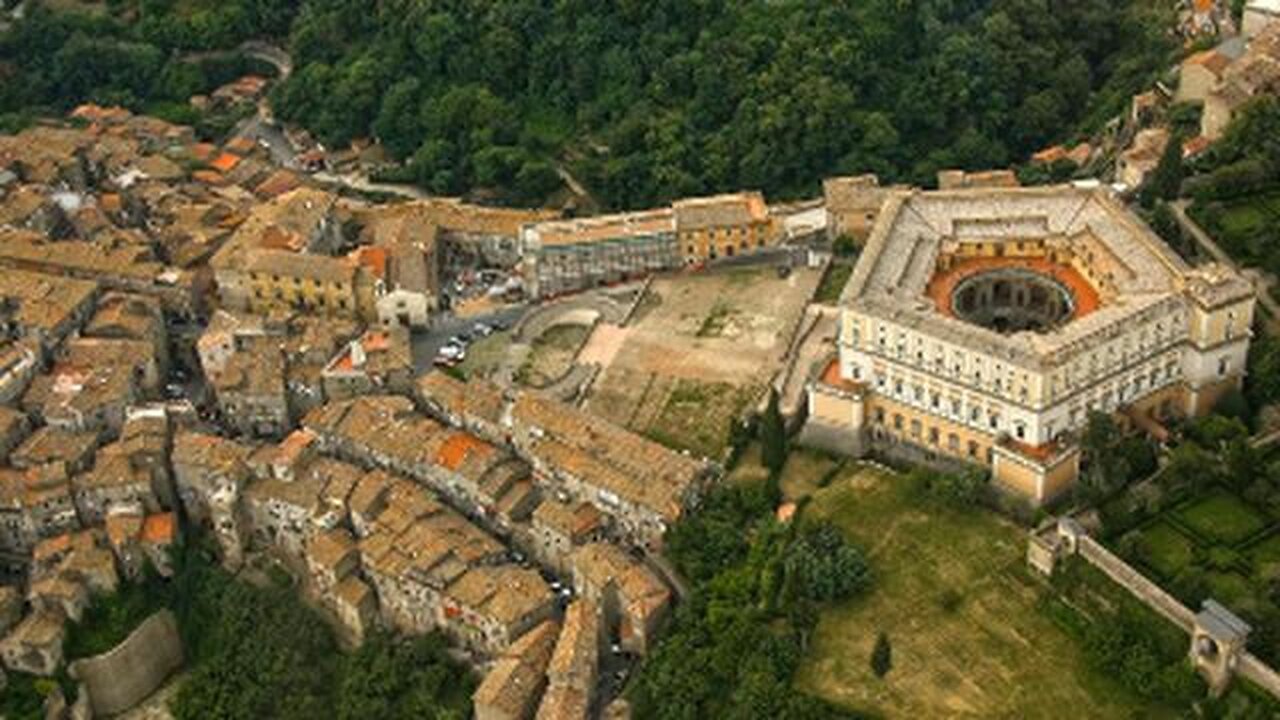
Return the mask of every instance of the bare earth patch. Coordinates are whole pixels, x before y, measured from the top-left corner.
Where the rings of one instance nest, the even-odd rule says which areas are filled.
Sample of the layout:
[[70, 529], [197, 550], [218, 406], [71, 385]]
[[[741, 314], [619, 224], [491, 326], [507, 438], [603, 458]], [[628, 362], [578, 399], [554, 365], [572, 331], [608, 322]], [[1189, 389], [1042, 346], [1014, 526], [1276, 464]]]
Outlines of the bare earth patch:
[[674, 447], [717, 458], [724, 450], [730, 422], [755, 402], [782, 365], [789, 340], [820, 278], [817, 271], [802, 268], [780, 279], [772, 267], [667, 276], [654, 281], [627, 328], [599, 328], [580, 357], [600, 363], [603, 368], [586, 401], [589, 410]]

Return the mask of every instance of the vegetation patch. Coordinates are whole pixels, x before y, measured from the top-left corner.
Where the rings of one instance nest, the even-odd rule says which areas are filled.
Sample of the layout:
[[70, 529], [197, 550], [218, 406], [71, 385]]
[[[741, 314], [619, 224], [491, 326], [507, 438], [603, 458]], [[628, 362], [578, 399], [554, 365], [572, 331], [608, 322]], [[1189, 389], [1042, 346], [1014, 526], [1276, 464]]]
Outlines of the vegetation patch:
[[508, 330], [475, 340], [468, 348], [466, 359], [455, 368], [463, 379], [480, 378], [489, 378], [501, 367], [511, 343], [511, 334]]
[[516, 382], [530, 387], [541, 388], [549, 386], [569, 372], [578, 353], [590, 334], [592, 326], [579, 324], [560, 324], [549, 328], [532, 341], [529, 354], [515, 376]]
[[723, 302], [717, 302], [705, 318], [696, 333], [697, 337], [709, 338], [721, 336], [729, 325], [735, 313], [732, 306]]
[[831, 305], [837, 302], [853, 271], [854, 265], [848, 262], [832, 262], [828, 266], [821, 280], [813, 300], [818, 303]]
[[645, 660], [629, 692], [637, 718], [772, 718], [806, 720], [839, 720], [858, 717], [793, 688], [792, 679], [806, 647], [813, 642], [818, 609], [827, 602], [863, 595], [874, 581], [865, 553], [829, 523], [778, 523], [763, 484], [723, 484], [712, 492], [697, 512], [681, 521], [667, 536], [667, 552], [691, 588], [663, 639]]
[[688, 379], [679, 379], [667, 397], [665, 405], [643, 434], [673, 449], [686, 450], [703, 457], [718, 458], [727, 447], [731, 425], [743, 415], [757, 391], [751, 387], [741, 387], [726, 383], [706, 383]]
[[[832, 606], [821, 613], [818, 629], [796, 677], [797, 687], [849, 709], [885, 717], [940, 717], [945, 716], [1055, 718], [1067, 707], [1084, 718], [1125, 718], [1149, 714], [1163, 703], [1144, 698], [1092, 667], [1081, 639], [1064, 630], [1039, 606], [1048, 591], [1025, 570], [1026, 531], [980, 507], [960, 507], [931, 499], [903, 477], [851, 464], [827, 486], [814, 493], [804, 512], [807, 518], [831, 521], [855, 543], [867, 547], [876, 583], [867, 595]], [[881, 630], [892, 640], [893, 669], [881, 680], [867, 662]]]
[[1162, 520], [1142, 530], [1139, 535], [1143, 560], [1157, 573], [1165, 578], [1172, 578], [1194, 559], [1195, 541], [1170, 522]]
[[[302, 719], [324, 717], [352, 720], [367, 718], [462, 718], [471, 713], [470, 697], [476, 681], [467, 668], [449, 657], [447, 643], [437, 634], [410, 640], [375, 634], [355, 654], [340, 652], [330, 627], [317, 613], [302, 603], [293, 588], [274, 580], [258, 585], [245, 582], [218, 567], [212, 551], [196, 543], [178, 551], [176, 576], [168, 580], [149, 578], [141, 584], [123, 584], [117, 596], [98, 598], [81, 623], [72, 627], [67, 646], [69, 658], [100, 652], [119, 642], [145, 617], [164, 606], [175, 611], [185, 648], [188, 669], [170, 709], [177, 720], [212, 718], [252, 720], [265, 717]], [[33, 715], [15, 710], [15, 703], [31, 703], [32, 692], [43, 697], [49, 691], [20, 677], [11, 677], [11, 688], [5, 691], [0, 716], [24, 719]]]

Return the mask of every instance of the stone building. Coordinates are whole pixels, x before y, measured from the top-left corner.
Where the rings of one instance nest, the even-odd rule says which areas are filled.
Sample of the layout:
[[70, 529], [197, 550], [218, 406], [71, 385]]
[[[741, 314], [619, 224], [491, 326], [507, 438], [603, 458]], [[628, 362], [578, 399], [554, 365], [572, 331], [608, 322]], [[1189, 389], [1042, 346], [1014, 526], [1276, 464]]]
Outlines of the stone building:
[[409, 331], [399, 326], [388, 329], [368, 331], [342, 348], [323, 370], [321, 378], [325, 398], [330, 401], [346, 400], [357, 396], [384, 393], [408, 394], [411, 389], [414, 369]]
[[586, 501], [610, 519], [611, 533], [640, 548], [659, 549], [665, 532], [700, 495], [711, 471], [708, 466], [574, 407], [528, 392], [503, 392], [483, 381], [464, 383], [439, 373], [428, 373], [416, 385], [416, 400], [431, 412], [492, 442], [504, 444], [534, 469], [533, 483], [544, 496], [555, 497], [562, 502]]
[[351, 461], [380, 468], [412, 478], [447, 498], [458, 508], [481, 521], [492, 530], [509, 534], [514, 523], [526, 519], [536, 503], [537, 495], [529, 476], [529, 468], [503, 450], [467, 432], [447, 427], [415, 410], [411, 400], [398, 396], [366, 395], [347, 401], [330, 403], [311, 412], [303, 420], [304, 427], [317, 435], [327, 450]]
[[560, 624], [553, 620], [545, 620], [526, 633], [500, 654], [473, 694], [472, 698], [476, 720], [526, 720], [534, 715], [546, 684], [546, 671], [560, 635]]
[[880, 186], [878, 177], [872, 174], [856, 176], [826, 178], [823, 183], [824, 204], [828, 218], [827, 229], [830, 239], [834, 240], [842, 236], [847, 236], [859, 243], [863, 242], [870, 233], [884, 201], [890, 193], [904, 188], [900, 186]]
[[650, 649], [670, 611], [672, 596], [669, 588], [649, 567], [616, 545], [601, 542], [588, 544], [574, 550], [570, 557], [574, 585], [580, 597], [600, 606], [605, 631], [629, 652], [644, 654]]
[[562, 629], [547, 669], [547, 689], [535, 717], [545, 720], [558, 720], [569, 718], [584, 720], [590, 717], [597, 681], [600, 654], [603, 642], [601, 631], [600, 607], [591, 600], [579, 599], [569, 605], [565, 613]]
[[541, 502], [533, 512], [529, 521], [529, 536], [525, 543], [534, 558], [543, 565], [563, 573], [568, 572], [570, 554], [576, 547], [604, 539], [607, 532], [607, 517], [588, 502], [568, 503], [549, 497]]
[[8, 670], [47, 677], [53, 675], [62, 666], [63, 654], [62, 648], [65, 635], [65, 619], [58, 610], [31, 612], [0, 641], [0, 656]]
[[844, 294], [836, 360], [810, 384], [806, 440], [855, 455], [873, 448], [941, 463], [969, 463], [990, 468], [996, 484], [1038, 504], [1067, 491], [1075, 479], [1079, 456], [1071, 434], [1083, 427], [1090, 412], [1121, 412], [1148, 418], [1208, 413], [1218, 398], [1241, 384], [1251, 332], [1255, 291], [1247, 281], [1221, 265], [1190, 267], [1106, 190], [1059, 187], [897, 193], [889, 199]]
[[126, 455], [114, 453], [100, 453], [92, 469], [71, 477], [72, 496], [82, 524], [86, 526], [101, 525], [114, 506], [138, 506], [148, 513], [160, 512], [160, 501], [154, 491], [153, 475], [147, 469], [136, 466]]
[[677, 237], [675, 214], [670, 208], [577, 219], [550, 221], [525, 226], [519, 233], [525, 291], [532, 298], [547, 298], [646, 275], [654, 272], [681, 267], [685, 263]]
[[240, 505], [241, 495], [251, 476], [247, 462], [253, 449], [238, 443], [216, 436], [190, 432], [179, 432], [174, 439], [172, 455], [174, 478], [178, 496], [191, 523], [210, 529], [222, 552], [224, 564], [233, 569], [238, 568], [243, 560], [244, 545], [248, 537], [249, 527]]
[[742, 192], [714, 196], [677, 200], [672, 204], [677, 242], [686, 264], [692, 264], [750, 254], [765, 247], [774, 239], [769, 211], [762, 194], [758, 192]]

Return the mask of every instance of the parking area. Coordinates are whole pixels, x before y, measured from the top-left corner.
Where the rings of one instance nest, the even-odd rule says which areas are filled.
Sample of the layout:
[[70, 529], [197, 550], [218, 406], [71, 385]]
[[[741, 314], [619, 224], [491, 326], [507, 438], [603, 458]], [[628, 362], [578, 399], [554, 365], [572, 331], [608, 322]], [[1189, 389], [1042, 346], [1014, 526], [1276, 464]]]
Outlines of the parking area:
[[[435, 366], [437, 360], [461, 363], [465, 361], [476, 342], [484, 338], [488, 330], [499, 332], [513, 328], [532, 308], [527, 305], [508, 305], [489, 313], [468, 317], [461, 317], [451, 314], [436, 317], [429, 328], [415, 333], [412, 342], [415, 368], [418, 373], [426, 372]], [[461, 347], [462, 355], [452, 351], [443, 351], [446, 346]]]

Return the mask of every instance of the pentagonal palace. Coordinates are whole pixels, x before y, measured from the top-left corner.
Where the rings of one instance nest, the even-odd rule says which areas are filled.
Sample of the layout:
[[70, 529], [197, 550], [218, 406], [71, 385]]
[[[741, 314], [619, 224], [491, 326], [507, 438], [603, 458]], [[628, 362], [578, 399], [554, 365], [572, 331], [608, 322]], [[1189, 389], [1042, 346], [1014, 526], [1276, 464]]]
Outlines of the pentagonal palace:
[[809, 386], [807, 440], [857, 455], [873, 450], [941, 462], [956, 461], [988, 465], [996, 483], [1039, 504], [1070, 488], [1079, 470], [1079, 453], [1072, 439], [1091, 411], [1118, 412], [1136, 425], [1156, 430], [1163, 417], [1206, 413], [1224, 392], [1239, 387], [1244, 374], [1255, 296], [1251, 284], [1226, 266], [1189, 266], [1105, 188], [1056, 186], [1039, 188], [992, 188], [938, 191], [905, 190], [889, 193], [842, 297], [837, 356]]

